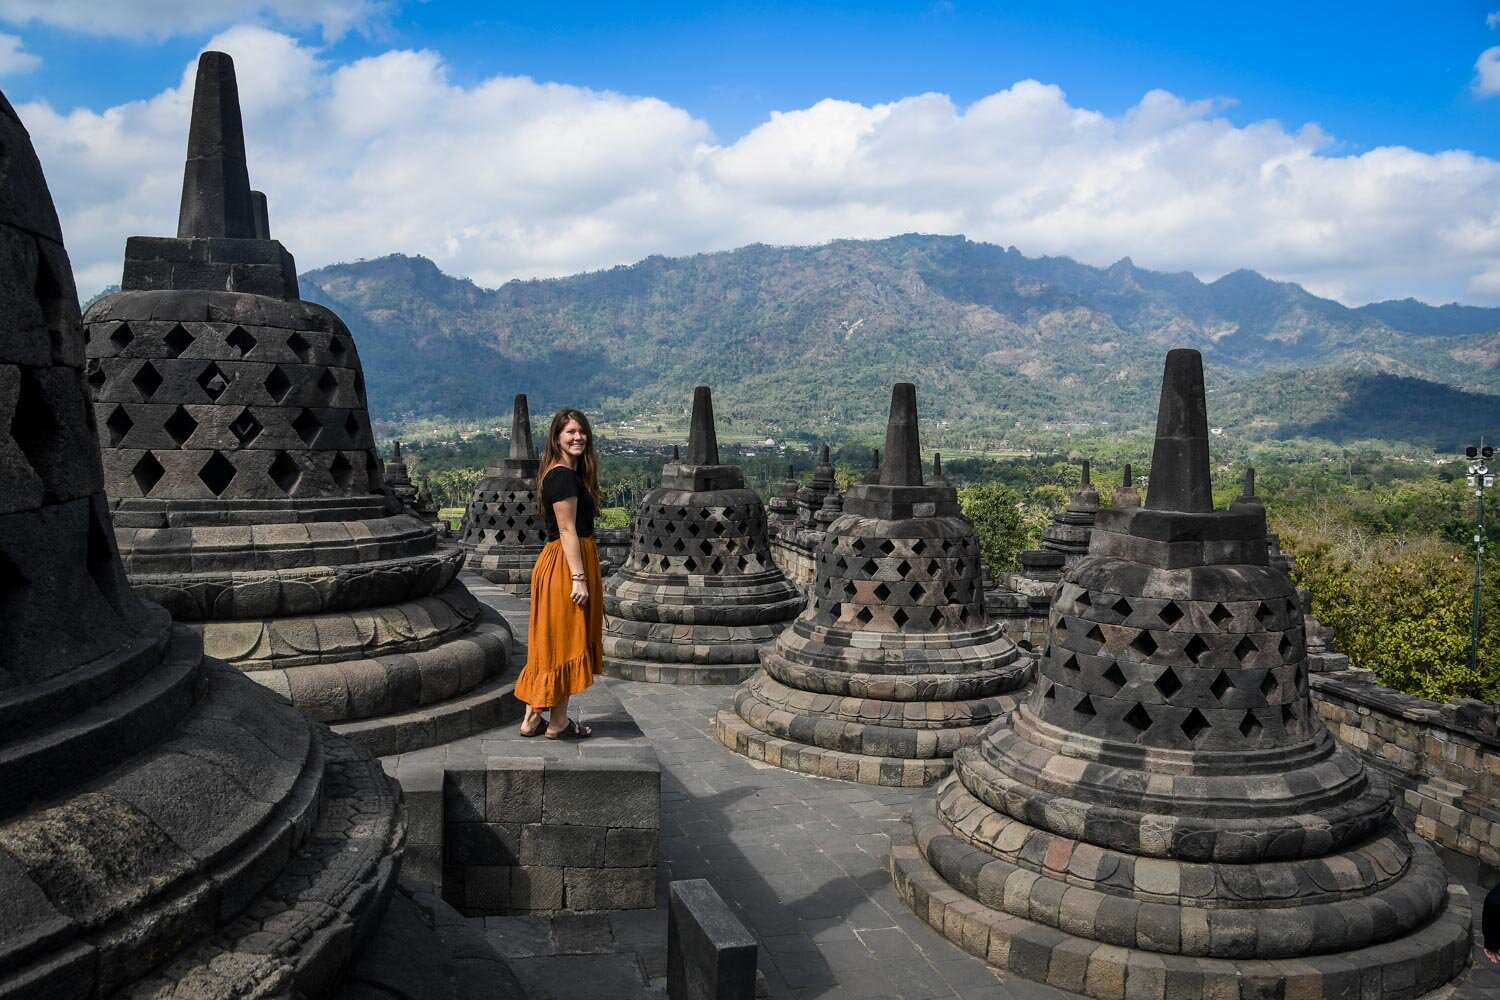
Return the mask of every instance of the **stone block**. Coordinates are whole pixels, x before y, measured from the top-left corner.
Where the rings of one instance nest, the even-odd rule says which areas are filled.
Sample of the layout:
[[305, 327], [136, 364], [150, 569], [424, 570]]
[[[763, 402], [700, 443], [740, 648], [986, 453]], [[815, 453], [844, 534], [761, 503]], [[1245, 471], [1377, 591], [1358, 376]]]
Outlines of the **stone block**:
[[564, 907], [564, 872], [561, 867], [519, 867], [510, 870], [510, 908], [520, 910], [558, 910]]
[[449, 822], [456, 823], [481, 823], [487, 820], [486, 792], [487, 776], [484, 770], [472, 767], [456, 767], [450, 762], [444, 784], [445, 805]]
[[656, 867], [631, 869], [613, 868], [568, 868], [564, 870], [565, 903], [569, 910], [648, 909], [655, 906], [657, 873]]
[[428, 764], [411, 764], [402, 769], [399, 780], [402, 787], [408, 819], [407, 840], [409, 844], [438, 845], [443, 844], [444, 811], [444, 774], [439, 766]]
[[658, 864], [659, 842], [660, 836], [658, 831], [627, 828], [616, 828], [606, 832], [603, 866], [612, 868], [649, 867]]
[[490, 822], [523, 823], [537, 823], [542, 821], [543, 795], [543, 760], [539, 758], [489, 758], [486, 772], [485, 815]]
[[519, 864], [531, 866], [553, 866], [569, 868], [599, 867], [604, 863], [606, 830], [600, 827], [527, 824], [520, 827]]
[[446, 864], [462, 866], [489, 865], [514, 865], [519, 863], [519, 835], [516, 828], [500, 824], [447, 822], [444, 833], [444, 856]]
[[514, 870], [511, 866], [469, 866], [465, 871], [463, 899], [465, 908], [488, 911], [502, 911], [512, 908], [512, 874]]
[[409, 842], [406, 846], [401, 871], [401, 876], [403, 880], [425, 886], [441, 892], [443, 881], [443, 857], [441, 844], [418, 844]]
[[634, 761], [570, 761], [546, 761], [543, 779], [543, 824], [551, 824], [660, 829], [660, 770], [657, 764]]
[[699, 879], [673, 882], [669, 889], [667, 994], [670, 1000], [752, 1000], [755, 994], [757, 942], [707, 881]]

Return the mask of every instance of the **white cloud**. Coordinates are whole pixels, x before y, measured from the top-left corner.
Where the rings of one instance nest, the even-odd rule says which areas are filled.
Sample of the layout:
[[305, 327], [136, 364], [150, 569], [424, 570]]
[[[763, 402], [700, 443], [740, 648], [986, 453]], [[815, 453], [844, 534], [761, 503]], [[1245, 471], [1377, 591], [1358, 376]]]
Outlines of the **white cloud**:
[[1486, 18], [1486, 27], [1493, 29], [1500, 26], [1500, 10], [1496, 10], [1488, 14]]
[[1500, 94], [1500, 46], [1494, 46], [1484, 51], [1475, 64], [1476, 74], [1473, 85], [1474, 90], [1482, 96], [1491, 96]]
[[393, 6], [393, 0], [202, 0], [0, 0], [0, 21], [21, 25], [40, 24], [92, 35], [129, 38], [163, 38], [196, 34], [247, 21], [264, 21], [293, 28], [319, 27], [326, 39], [337, 40], [352, 30], [364, 29], [382, 20]]
[[25, 51], [22, 39], [17, 36], [0, 32], [0, 78], [23, 74], [32, 71], [42, 63], [41, 58], [33, 53]]
[[[1025, 80], [963, 108], [937, 93], [872, 106], [832, 100], [774, 115], [734, 143], [718, 142], [703, 121], [663, 101], [505, 76], [457, 86], [434, 51], [395, 51], [335, 66], [298, 41], [262, 28], [239, 27], [209, 43], [237, 56], [253, 184], [269, 193], [272, 227], [305, 268], [398, 251], [428, 255], [446, 270], [492, 286], [514, 277], [551, 276], [631, 262], [653, 253], [680, 254], [763, 242], [793, 244], [910, 232], [952, 233], [1103, 265], [1129, 254], [1142, 267], [1193, 271], [1207, 278], [1244, 266], [1351, 302], [1408, 295], [1500, 301], [1500, 162], [1458, 150], [1429, 155], [1398, 146], [1336, 156], [1333, 139], [1311, 124], [1293, 131], [1272, 120], [1239, 127], [1219, 116], [1217, 102], [1190, 102], [1157, 90], [1117, 117], [1074, 106], [1057, 87]], [[39, 102], [19, 108], [44, 162], [84, 293], [118, 280], [126, 236], [175, 233], [192, 66], [179, 86], [142, 102], [62, 114]]]

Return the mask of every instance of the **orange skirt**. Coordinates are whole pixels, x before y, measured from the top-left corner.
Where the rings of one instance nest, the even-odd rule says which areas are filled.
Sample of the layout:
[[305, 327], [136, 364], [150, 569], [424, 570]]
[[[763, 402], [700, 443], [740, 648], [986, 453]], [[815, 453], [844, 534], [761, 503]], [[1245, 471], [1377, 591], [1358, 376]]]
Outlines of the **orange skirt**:
[[594, 537], [579, 538], [589, 594], [586, 604], [581, 608], [571, 601], [572, 578], [560, 540], [547, 542], [537, 560], [531, 575], [528, 660], [514, 688], [517, 699], [537, 710], [551, 709], [560, 699], [580, 693], [592, 685], [594, 676], [602, 672], [603, 582]]

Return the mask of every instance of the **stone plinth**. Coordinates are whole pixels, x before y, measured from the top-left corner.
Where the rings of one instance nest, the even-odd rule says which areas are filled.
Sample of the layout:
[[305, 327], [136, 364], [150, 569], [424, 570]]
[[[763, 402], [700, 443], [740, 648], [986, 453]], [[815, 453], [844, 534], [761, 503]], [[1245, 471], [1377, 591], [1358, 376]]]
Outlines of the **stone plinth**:
[[604, 670], [611, 676], [644, 681], [678, 683], [735, 683], [749, 677], [758, 667], [761, 650], [803, 609], [804, 599], [771, 559], [765, 510], [756, 492], [745, 487], [740, 467], [719, 464], [709, 391], [700, 386], [695, 394], [693, 427], [687, 461], [664, 465], [660, 487], [645, 494], [637, 511], [629, 559], [605, 584]]
[[1146, 507], [1100, 510], [1087, 557], [1069, 566], [1059, 587], [1036, 685], [1026, 705], [955, 756], [954, 774], [912, 813], [912, 843], [893, 846], [892, 867], [898, 893], [964, 948], [1017, 974], [1099, 997], [1120, 996], [1119, 984], [1138, 984], [1141, 996], [1176, 996], [1174, 985], [1190, 981], [1203, 996], [1413, 996], [1448, 983], [1468, 963], [1470, 914], [1461, 889], [1451, 887], [1431, 848], [1395, 825], [1387, 782], [1334, 740], [1311, 708], [1301, 610], [1289, 577], [1268, 563], [1264, 509], [1238, 505], [1219, 513], [1211, 508], [1201, 362], [1195, 351], [1170, 353]]
[[539, 509], [537, 475], [540, 468], [532, 438], [527, 397], [518, 393], [514, 400], [509, 457], [488, 467], [466, 509], [459, 544], [466, 552], [466, 568], [518, 595], [529, 595], [532, 569], [546, 542], [546, 532]]
[[881, 482], [852, 486], [844, 497], [842, 514], [829, 526], [816, 550], [816, 579], [805, 611], [763, 656], [763, 668], [735, 693], [732, 709], [717, 714], [716, 735], [725, 746], [749, 757], [799, 771], [874, 784], [919, 785], [936, 781], [949, 771], [951, 754], [1017, 705], [1012, 693], [1029, 679], [1030, 663], [990, 620], [983, 605], [979, 545], [951, 487], [924, 486], [918, 461], [914, 389], [908, 384], [896, 386]]
[[[464, 553], [439, 546], [433, 528], [403, 510], [382, 479], [368, 415], [364, 378], [353, 336], [327, 308], [295, 298], [295, 285], [245, 292], [210, 269], [175, 267], [147, 282], [127, 267], [120, 292], [98, 300], [86, 315], [87, 369], [117, 541], [126, 570], [137, 590], [201, 633], [208, 655], [222, 658], [319, 721], [348, 726], [364, 745], [391, 749], [375, 720], [421, 712], [434, 722], [424, 731], [455, 736], [494, 721], [479, 695], [500, 699], [509, 638], [505, 625], [455, 581]], [[220, 259], [268, 260], [286, 253], [274, 239], [234, 237], [243, 222], [205, 223], [209, 205], [228, 210], [252, 198], [228, 190], [184, 195], [185, 213], [178, 238], [153, 240], [160, 254], [191, 259], [196, 241], [209, 239]], [[231, 70], [203, 86], [212, 99], [195, 102], [192, 149], [243, 149]], [[233, 187], [244, 173], [193, 160], [186, 188], [209, 176]]]
[[[0, 96], [0, 141], [6, 168], [0, 178], [0, 238], [7, 248], [0, 272], [0, 571], [0, 960], [0, 997], [329, 996], [381, 920], [401, 866], [404, 824], [396, 791], [369, 756], [205, 654], [201, 636], [131, 590], [117, 552], [84, 375], [84, 339], [73, 280], [49, 192], [27, 134], [7, 101]], [[198, 79], [219, 83], [228, 57], [210, 51], [203, 58]]]

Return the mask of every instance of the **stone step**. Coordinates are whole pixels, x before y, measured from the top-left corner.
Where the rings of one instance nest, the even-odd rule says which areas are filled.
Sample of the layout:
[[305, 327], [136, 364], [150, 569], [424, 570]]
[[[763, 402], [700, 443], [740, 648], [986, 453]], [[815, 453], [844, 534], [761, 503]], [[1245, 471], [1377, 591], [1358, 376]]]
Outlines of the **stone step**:
[[459, 696], [402, 713], [334, 725], [334, 730], [375, 756], [388, 756], [447, 743], [519, 720], [525, 710], [514, 694], [516, 675], [507, 671], [507, 676], [495, 678]]
[[1468, 894], [1461, 885], [1451, 883], [1443, 913], [1418, 931], [1400, 939], [1349, 952], [1270, 961], [1195, 958], [1108, 945], [986, 907], [949, 885], [933, 868], [905, 831], [893, 836], [889, 866], [896, 891], [923, 920], [966, 951], [1013, 975], [1094, 998], [1138, 997], [1151, 1000], [1190, 995], [1249, 999], [1270, 996], [1373, 996], [1411, 998], [1446, 984], [1468, 964], [1471, 932]]
[[862, 783], [902, 787], [917, 787], [935, 784], [951, 771], [951, 758], [906, 759], [855, 754], [807, 745], [771, 736], [752, 727], [731, 710], [718, 711], [715, 720], [715, 737], [724, 746], [750, 759], [812, 775]]

